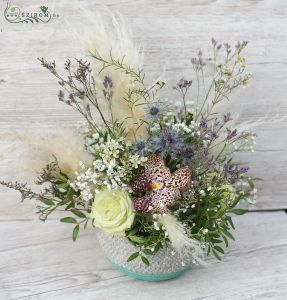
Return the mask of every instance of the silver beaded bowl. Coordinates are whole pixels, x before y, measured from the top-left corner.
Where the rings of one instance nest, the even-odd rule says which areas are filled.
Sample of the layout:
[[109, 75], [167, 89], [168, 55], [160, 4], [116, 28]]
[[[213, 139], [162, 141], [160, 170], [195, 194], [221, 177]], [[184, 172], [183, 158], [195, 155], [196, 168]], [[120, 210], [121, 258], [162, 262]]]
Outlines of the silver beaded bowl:
[[148, 257], [150, 264], [149, 266], [146, 265], [138, 258], [129, 262], [127, 262], [128, 257], [133, 253], [137, 251], [134, 245], [133, 245], [124, 237], [111, 236], [107, 235], [100, 230], [96, 230], [97, 236], [100, 244], [105, 253], [107, 258], [117, 270], [137, 279], [149, 281], [158, 281], [171, 279], [179, 276], [189, 269], [189, 268], [182, 266], [182, 261], [177, 253], [174, 252], [172, 248], [166, 247], [162, 249], [154, 255]]

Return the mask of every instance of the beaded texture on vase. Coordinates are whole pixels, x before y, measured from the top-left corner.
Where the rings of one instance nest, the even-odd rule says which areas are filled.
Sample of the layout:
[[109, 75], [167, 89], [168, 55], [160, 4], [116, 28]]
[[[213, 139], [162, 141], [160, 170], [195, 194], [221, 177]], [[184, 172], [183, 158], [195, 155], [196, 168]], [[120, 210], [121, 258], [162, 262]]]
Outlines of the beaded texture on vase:
[[126, 269], [130, 271], [135, 272], [146, 274], [166, 274], [174, 272], [178, 272], [186, 268], [186, 266], [182, 266], [182, 260], [178, 254], [173, 249], [169, 247], [165, 247], [158, 252], [154, 255], [148, 256], [150, 264], [149, 266], [145, 265], [139, 257], [132, 261], [128, 262], [126, 261], [132, 253], [138, 251], [125, 237], [111, 236], [105, 234], [101, 230], [97, 229], [96, 232], [99, 242], [107, 257], [111, 262]]

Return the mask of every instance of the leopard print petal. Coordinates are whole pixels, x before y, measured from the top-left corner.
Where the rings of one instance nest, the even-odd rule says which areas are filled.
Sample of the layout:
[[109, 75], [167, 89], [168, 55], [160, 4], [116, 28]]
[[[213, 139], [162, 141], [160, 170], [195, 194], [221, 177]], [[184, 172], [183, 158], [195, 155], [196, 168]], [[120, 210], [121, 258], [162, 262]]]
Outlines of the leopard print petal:
[[133, 199], [133, 205], [135, 210], [139, 212], [147, 213], [149, 211], [152, 204], [152, 196], [150, 195], [146, 195], [148, 196]]
[[145, 171], [147, 176], [150, 180], [151, 181], [159, 181], [168, 180], [171, 178], [171, 174], [170, 170], [166, 167], [162, 158], [158, 155], [152, 154], [154, 155], [150, 155], [146, 163], [145, 167]]
[[145, 190], [149, 190], [150, 189], [149, 186], [150, 185], [147, 177], [145, 173], [145, 170], [142, 170], [140, 174], [137, 178], [133, 183], [131, 186], [132, 191], [136, 194], [140, 192]]
[[173, 173], [170, 183], [173, 187], [177, 188], [181, 191], [185, 190], [191, 186], [192, 178], [192, 172], [190, 168], [187, 167], [179, 169]]
[[152, 205], [154, 209], [158, 211], [162, 210], [167, 206], [173, 205], [180, 196], [180, 193], [178, 189], [171, 187], [167, 188], [165, 188], [153, 194], [152, 201]]

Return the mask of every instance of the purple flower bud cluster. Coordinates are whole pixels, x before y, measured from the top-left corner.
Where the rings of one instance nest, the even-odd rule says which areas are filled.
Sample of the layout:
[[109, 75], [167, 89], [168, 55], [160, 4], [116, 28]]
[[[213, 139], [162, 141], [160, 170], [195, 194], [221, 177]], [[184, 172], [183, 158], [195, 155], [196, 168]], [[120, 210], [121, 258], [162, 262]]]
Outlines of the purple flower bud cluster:
[[223, 167], [223, 169], [226, 174], [226, 176], [228, 176], [231, 183], [235, 183], [241, 176], [249, 171], [249, 167], [243, 167], [239, 168], [238, 164], [231, 165], [227, 164], [226, 163]]
[[105, 76], [103, 82], [103, 84], [106, 89], [108, 88], [112, 88], [113, 86], [113, 82], [111, 78], [107, 76]]
[[207, 121], [203, 119], [200, 121], [200, 128], [205, 129], [207, 129], [208, 128], [207, 123]]
[[249, 41], [244, 40], [240, 42], [239, 40], [235, 46], [235, 48], [239, 49], [247, 46], [248, 42]]
[[105, 98], [109, 101], [111, 100], [113, 96], [113, 92], [112, 90], [113, 86], [113, 82], [111, 78], [107, 76], [105, 76], [103, 81], [103, 85], [105, 89], [102, 90], [104, 91], [102, 91]]
[[212, 38], [211, 42], [212, 42], [213, 47], [218, 50], [220, 50], [222, 46], [222, 44], [218, 43], [218, 41], [213, 38]]
[[71, 92], [68, 96], [68, 99], [65, 99], [65, 94], [61, 89], [58, 93], [58, 97], [59, 101], [66, 103], [67, 105], [71, 105], [71, 103], [75, 103], [76, 101], [73, 94]]
[[229, 140], [233, 138], [237, 135], [237, 129], [232, 130], [228, 129], [227, 130], [227, 139]]
[[226, 123], [232, 120], [231, 115], [231, 113], [230, 112], [226, 113], [223, 117], [224, 124], [225, 123]]
[[183, 78], [181, 78], [179, 82], [178, 82], [176, 87], [173, 88], [185, 89], [188, 89], [192, 84], [192, 80], [187, 80]]

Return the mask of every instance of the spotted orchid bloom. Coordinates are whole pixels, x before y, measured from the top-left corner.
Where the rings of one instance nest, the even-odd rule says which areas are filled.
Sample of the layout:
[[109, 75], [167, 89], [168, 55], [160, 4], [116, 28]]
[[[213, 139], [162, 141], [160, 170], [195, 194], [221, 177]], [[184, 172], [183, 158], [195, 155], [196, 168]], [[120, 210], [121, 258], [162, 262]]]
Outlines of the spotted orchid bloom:
[[132, 189], [135, 194], [144, 191], [148, 192], [145, 196], [136, 198], [133, 200], [135, 210], [142, 212], [146, 212], [150, 211], [155, 212], [164, 212], [169, 213], [167, 206], [173, 205], [180, 196], [180, 192], [186, 190], [191, 184], [191, 177], [192, 173], [190, 168], [186, 167], [179, 169], [173, 173], [166, 167], [161, 157], [157, 155], [150, 155], [145, 165], [145, 168], [133, 184]]

